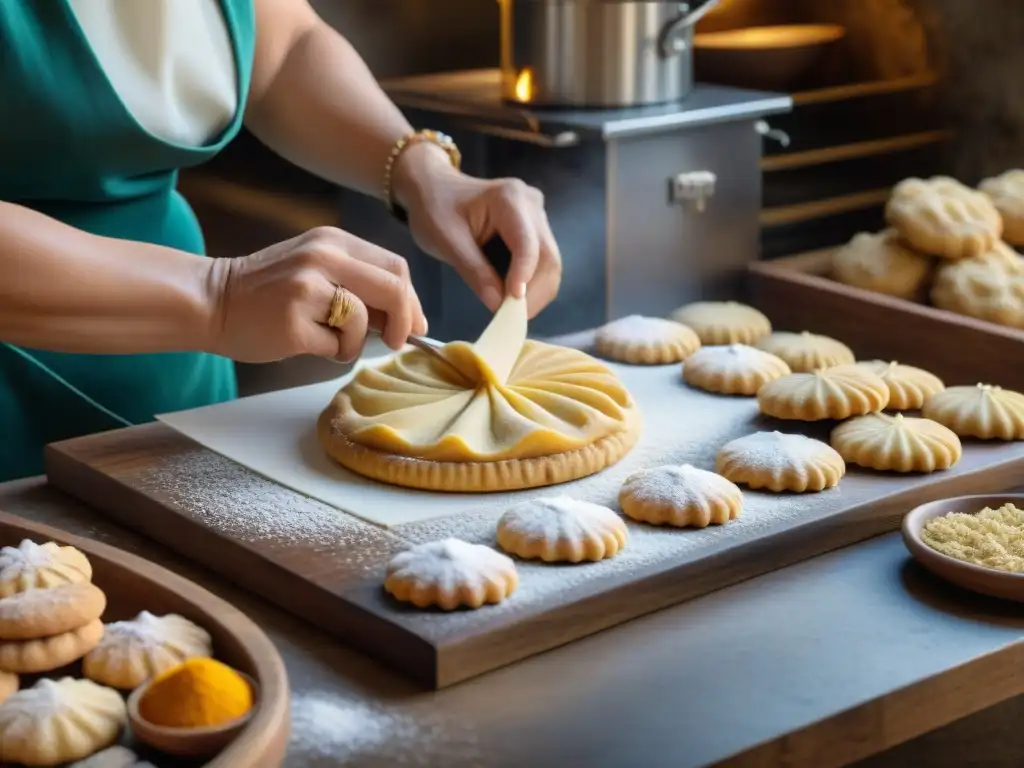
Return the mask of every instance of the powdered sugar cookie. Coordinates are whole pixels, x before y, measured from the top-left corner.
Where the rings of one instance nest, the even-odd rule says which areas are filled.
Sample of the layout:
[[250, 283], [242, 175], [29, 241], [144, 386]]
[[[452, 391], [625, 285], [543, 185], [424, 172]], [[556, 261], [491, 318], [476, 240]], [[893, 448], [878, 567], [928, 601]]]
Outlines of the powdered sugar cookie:
[[964, 185], [952, 178], [939, 176], [929, 179], [909, 178], [896, 185], [886, 205], [886, 220], [899, 232], [899, 236], [918, 251], [947, 259], [960, 259], [979, 255], [991, 249], [1001, 236], [1003, 227], [1002, 219], [992, 202], [987, 196]]
[[741, 491], [736, 485], [720, 475], [688, 465], [668, 465], [635, 472], [624, 481], [619, 495], [619, 503], [626, 515], [636, 520], [656, 525], [704, 528], [711, 524], [722, 525], [740, 516], [743, 502]]
[[595, 350], [601, 356], [626, 363], [655, 365], [676, 363], [684, 360], [700, 347], [700, 340], [692, 329], [675, 321], [659, 318], [631, 315], [609, 323], [598, 330], [595, 340]]
[[131, 750], [118, 744], [107, 748], [69, 766], [67, 768], [156, 768], [151, 763], [140, 761], [138, 756]]
[[810, 372], [818, 369], [853, 363], [855, 359], [853, 352], [844, 344], [832, 338], [804, 331], [799, 333], [785, 332], [775, 332], [762, 339], [756, 344], [757, 348], [770, 353], [781, 359], [795, 372]]
[[49, 637], [78, 629], [101, 616], [106, 606], [106, 597], [100, 589], [90, 582], [81, 582], [48, 589], [30, 589], [0, 600], [0, 640], [28, 640]]
[[959, 436], [983, 439], [1024, 440], [1024, 394], [983, 383], [973, 386], [961, 386], [951, 387], [928, 398], [922, 410], [924, 416], [948, 427]]
[[781, 359], [765, 351], [742, 344], [733, 344], [726, 346], [716, 346], [704, 347], [696, 352], [683, 364], [683, 380], [692, 386], [714, 393], [753, 396], [766, 383], [791, 373], [789, 366]]
[[0, 641], [0, 669], [10, 672], [22, 674], [32, 674], [53, 671], [80, 659], [98, 644], [103, 634], [103, 623], [97, 619], [75, 630], [46, 638], [22, 641]]
[[928, 397], [944, 389], [945, 385], [937, 376], [917, 367], [879, 360], [856, 362], [855, 367], [876, 375], [886, 384], [889, 390], [889, 398], [886, 408], [890, 410], [919, 410]]
[[0, 705], [19, 689], [20, 681], [17, 674], [0, 671]]
[[721, 447], [716, 460], [717, 471], [727, 479], [754, 489], [764, 489], [776, 492], [817, 492], [837, 485], [845, 473], [845, 462], [833, 448], [823, 442], [797, 434], [786, 434], [775, 431], [754, 433], [734, 440]]
[[944, 265], [938, 270], [931, 292], [932, 301], [937, 307], [1002, 325], [1024, 329], [1024, 258], [1003, 243], [997, 243], [992, 250], [980, 256]]
[[889, 399], [889, 389], [886, 383], [878, 376], [854, 365], [848, 365], [818, 370], [812, 373], [796, 373], [785, 376], [768, 383], [758, 392], [758, 404], [762, 413], [781, 419], [812, 421], [828, 419], [845, 419], [853, 416], [879, 411], [885, 408]]
[[769, 319], [757, 309], [734, 301], [725, 302], [697, 302], [680, 307], [671, 314], [671, 319], [694, 329], [703, 345], [752, 344], [772, 331]]
[[1013, 245], [1024, 245], [1024, 170], [1012, 169], [994, 177], [983, 180], [978, 189], [991, 200], [1002, 218], [1003, 226], [1003, 240]]
[[114, 743], [127, 723], [126, 705], [120, 694], [89, 681], [66, 677], [59, 680], [41, 679], [33, 687], [17, 692], [0, 706], [0, 731], [4, 736], [0, 741], [0, 762], [39, 766], [56, 766], [87, 757]]
[[527, 501], [516, 505], [506, 511], [498, 521], [497, 542], [502, 549], [523, 559], [538, 559], [548, 562], [566, 562], [597, 561], [615, 556], [627, 542], [628, 532], [625, 522], [612, 510], [604, 506], [563, 496], [557, 496]]
[[518, 587], [518, 575], [513, 561], [508, 557], [486, 546], [474, 544], [453, 537], [417, 545], [394, 556], [388, 566], [384, 589], [397, 599], [422, 608], [436, 606], [444, 610], [453, 610], [460, 607], [478, 608], [487, 603], [501, 603]]
[[72, 583], [91, 581], [92, 569], [86, 557], [75, 548], [48, 542], [40, 545], [26, 538], [18, 547], [3, 547], [0, 551], [0, 598], [33, 588], [47, 588]]
[[920, 418], [906, 418], [901, 414], [868, 414], [840, 424], [831, 432], [830, 443], [847, 463], [883, 471], [927, 473], [949, 469], [960, 459], [962, 452], [960, 440], [951, 430], [936, 422]]
[[855, 287], [907, 299], [918, 297], [932, 267], [931, 259], [912, 250], [900, 241], [896, 230], [888, 229], [878, 233], [858, 233], [845, 245], [836, 250], [832, 258], [832, 276], [836, 281]]
[[86, 677], [104, 685], [121, 690], [132, 690], [147, 680], [191, 658], [212, 656], [212, 640], [208, 632], [184, 617], [174, 614], [158, 616], [143, 610], [134, 619], [114, 622], [106, 625], [103, 637], [97, 646], [86, 655], [83, 661], [83, 672]]

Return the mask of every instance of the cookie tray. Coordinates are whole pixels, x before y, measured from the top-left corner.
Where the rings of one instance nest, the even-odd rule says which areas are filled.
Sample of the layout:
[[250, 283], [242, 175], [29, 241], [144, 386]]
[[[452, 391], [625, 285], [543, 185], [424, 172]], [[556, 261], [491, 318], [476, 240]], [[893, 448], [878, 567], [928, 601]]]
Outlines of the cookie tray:
[[[93, 568], [93, 581], [107, 596], [107, 607], [103, 616], [104, 623], [133, 617], [143, 610], [161, 615], [171, 613], [182, 615], [203, 627], [212, 635], [216, 657], [252, 677], [259, 685], [259, 704], [250, 722], [232, 743], [205, 764], [207, 768], [266, 768], [282, 765], [290, 731], [290, 703], [289, 686], [283, 661], [271, 641], [258, 626], [231, 605], [196, 584], [144, 559], [107, 545], [77, 536], [0, 511], [0, 546], [16, 546], [26, 538], [40, 543], [51, 541], [75, 547], [87, 556]], [[157, 767], [179, 763], [134, 741], [127, 730], [120, 741]], [[21, 687], [30, 687], [40, 677], [81, 677], [80, 662], [69, 667], [39, 676], [22, 676]]]
[[768, 315], [777, 329], [797, 331], [808, 330], [837, 338], [850, 346], [858, 358], [881, 358], [919, 366], [936, 374], [948, 385], [989, 383], [1024, 392], [1024, 331], [998, 325], [929, 306], [841, 284], [827, 277], [833, 250], [829, 249], [750, 264], [748, 271], [749, 301]]

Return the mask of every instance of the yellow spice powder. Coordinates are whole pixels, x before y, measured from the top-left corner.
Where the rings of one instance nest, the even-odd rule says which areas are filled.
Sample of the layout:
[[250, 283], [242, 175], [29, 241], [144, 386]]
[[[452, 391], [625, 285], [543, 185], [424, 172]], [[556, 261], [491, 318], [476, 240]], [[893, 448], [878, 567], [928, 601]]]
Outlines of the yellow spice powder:
[[1011, 573], [1024, 573], [1024, 511], [1011, 504], [1007, 504], [997, 509], [987, 508], [976, 514], [952, 513], [930, 520], [924, 527], [922, 534], [923, 541], [932, 548], [950, 557], [973, 564]]

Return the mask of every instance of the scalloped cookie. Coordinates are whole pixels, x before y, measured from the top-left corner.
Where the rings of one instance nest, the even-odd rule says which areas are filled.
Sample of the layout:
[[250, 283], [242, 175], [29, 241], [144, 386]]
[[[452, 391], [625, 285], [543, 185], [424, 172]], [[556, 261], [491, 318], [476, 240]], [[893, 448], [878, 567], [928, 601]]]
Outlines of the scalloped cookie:
[[772, 354], [783, 360], [795, 372], [810, 372], [818, 369], [854, 363], [855, 359], [853, 352], [843, 343], [829, 337], [804, 331], [799, 333], [785, 332], [775, 332], [757, 342], [756, 347]]
[[997, 243], [992, 250], [978, 257], [964, 260], [942, 266], [937, 272], [931, 291], [932, 302], [937, 307], [1009, 327], [1024, 328], [1024, 258], [1004, 243]]
[[1024, 245], [1024, 169], [1011, 169], [997, 176], [983, 180], [978, 189], [993, 202], [1003, 221], [1003, 240], [1013, 245]]
[[850, 286], [907, 299], [913, 299], [919, 296], [932, 267], [932, 260], [912, 250], [900, 241], [898, 234], [893, 228], [877, 233], [858, 233], [845, 245], [836, 250], [832, 259], [832, 277], [837, 281]]
[[959, 461], [962, 451], [960, 440], [950, 429], [932, 420], [920, 418], [906, 418], [901, 414], [870, 414], [852, 419], [836, 427], [831, 433], [830, 442], [846, 462], [872, 469], [886, 471], [927, 473], [948, 469]]
[[928, 398], [922, 410], [923, 416], [944, 425], [960, 436], [983, 439], [1024, 440], [1024, 394], [987, 384], [978, 384], [974, 386], [960, 386], [950, 387]]
[[740, 516], [743, 504], [742, 493], [736, 485], [721, 475], [689, 465], [666, 465], [636, 472], [624, 481], [619, 494], [619, 503], [626, 515], [635, 520], [655, 525], [702, 528], [712, 525], [722, 525]]
[[0, 669], [10, 672], [22, 674], [32, 674], [53, 671], [82, 658], [99, 643], [104, 631], [103, 623], [96, 619], [75, 630], [44, 638], [21, 641], [0, 641]]
[[453, 610], [460, 607], [476, 609], [487, 603], [494, 604], [502, 602], [517, 589], [519, 581], [514, 562], [507, 556], [489, 547], [470, 543], [454, 537], [416, 545], [394, 556], [388, 565], [384, 589], [398, 600], [411, 603], [420, 608], [435, 606], [444, 610]]
[[211, 636], [207, 631], [184, 617], [174, 614], [158, 616], [143, 610], [134, 619], [113, 622], [106, 625], [103, 637], [97, 646], [86, 655], [83, 661], [83, 672], [86, 677], [104, 685], [121, 690], [132, 690], [147, 680], [191, 658], [200, 657], [211, 657], [213, 652]]
[[0, 640], [29, 640], [49, 637], [78, 629], [101, 617], [106, 607], [106, 597], [100, 589], [90, 582], [82, 582], [46, 589], [30, 589], [0, 600]]
[[845, 365], [832, 368], [820, 369], [812, 373], [796, 373], [776, 379], [762, 387], [757, 396], [760, 412], [779, 419], [807, 421], [815, 421], [829, 419], [842, 419], [883, 410], [889, 402], [889, 387], [880, 377], [854, 365]]
[[702, 346], [695, 330], [672, 320], [636, 315], [630, 315], [608, 323], [597, 331], [595, 339], [595, 351], [602, 357], [631, 364], [657, 365], [681, 362]]
[[92, 569], [86, 556], [73, 547], [59, 545], [53, 542], [47, 542], [41, 545], [25, 538], [17, 547], [3, 547], [0, 551], [0, 599], [31, 588], [48, 588], [65, 584], [91, 581]]
[[734, 483], [745, 485], [752, 489], [764, 489], [775, 492], [817, 492], [836, 486], [845, 473], [846, 466], [842, 458], [831, 446], [803, 435], [774, 432], [757, 432], [734, 440], [719, 449], [716, 461], [717, 472]]
[[18, 690], [20, 685], [20, 681], [18, 675], [0, 670], [0, 705]]
[[671, 313], [671, 319], [692, 328], [704, 345], [751, 344], [771, 333], [772, 328], [769, 319], [761, 312], [753, 307], [733, 301], [722, 302], [695, 302], [679, 308]]
[[961, 259], [979, 255], [991, 249], [1001, 236], [1003, 227], [1002, 218], [990, 199], [982, 193], [972, 189], [949, 177], [938, 176], [930, 179], [909, 178], [901, 182], [893, 189], [885, 209], [886, 218], [889, 224], [898, 231], [901, 238], [917, 250], [946, 259]]
[[30, 688], [19, 691], [0, 705], [0, 732], [4, 735], [0, 742], [0, 762], [39, 766], [54, 766], [85, 758], [114, 743], [127, 723], [126, 705], [120, 694], [89, 681], [66, 677], [59, 680], [42, 679]]
[[886, 409], [899, 411], [906, 410], [919, 410], [928, 397], [944, 389], [945, 385], [937, 376], [917, 367], [901, 364], [894, 361], [873, 360], [857, 362], [855, 367], [878, 376], [889, 388], [889, 398]]
[[615, 556], [625, 545], [628, 537], [627, 525], [613, 510], [601, 505], [564, 496], [556, 496], [525, 501], [510, 508], [499, 519], [497, 527], [497, 542], [504, 551], [524, 559], [538, 559], [547, 562], [569, 562], [598, 561]]
[[72, 764], [67, 768], [157, 768], [153, 764], [147, 761], [140, 761], [139, 757], [131, 749], [118, 745], [114, 745]]
[[754, 396], [765, 383], [792, 373], [789, 367], [783, 360], [770, 353], [744, 344], [731, 344], [727, 346], [715, 346], [703, 347], [688, 358], [683, 367], [683, 379], [689, 385], [711, 392], [721, 394]]

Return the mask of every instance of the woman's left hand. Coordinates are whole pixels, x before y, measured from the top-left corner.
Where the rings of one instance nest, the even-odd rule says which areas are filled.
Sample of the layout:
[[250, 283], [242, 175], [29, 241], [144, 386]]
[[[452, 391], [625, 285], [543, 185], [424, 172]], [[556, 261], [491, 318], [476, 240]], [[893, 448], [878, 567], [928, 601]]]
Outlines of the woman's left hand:
[[[418, 245], [427, 252], [452, 266], [490, 310], [496, 310], [506, 295], [522, 296], [524, 286], [530, 318], [539, 313], [558, 293], [562, 272], [561, 257], [548, 221], [541, 192], [517, 179], [483, 180], [466, 175], [453, 168], [446, 153], [434, 145], [422, 143], [409, 148], [396, 163], [394, 183], [395, 201], [408, 212], [410, 229]], [[504, 284], [479, 247], [496, 235], [500, 236], [512, 254], [511, 264]]]

